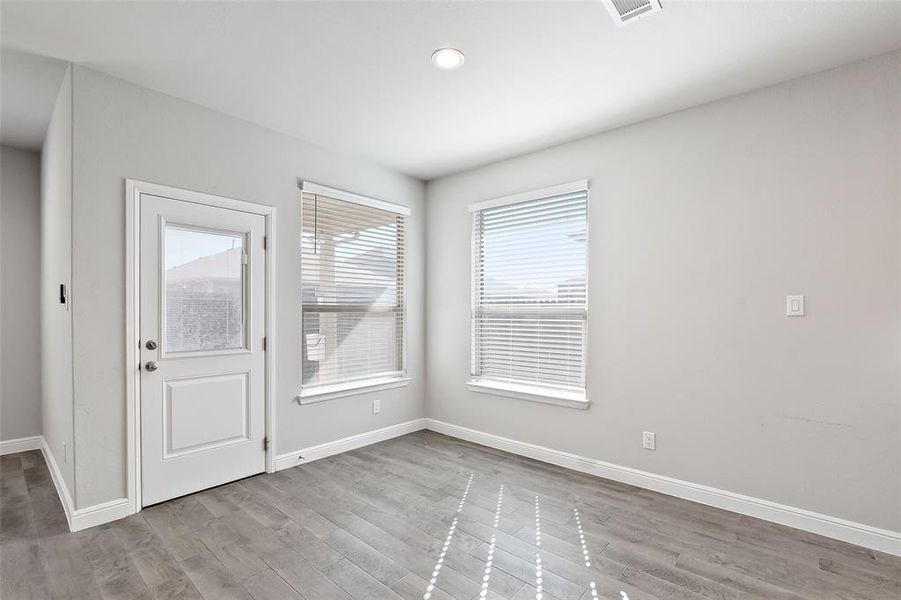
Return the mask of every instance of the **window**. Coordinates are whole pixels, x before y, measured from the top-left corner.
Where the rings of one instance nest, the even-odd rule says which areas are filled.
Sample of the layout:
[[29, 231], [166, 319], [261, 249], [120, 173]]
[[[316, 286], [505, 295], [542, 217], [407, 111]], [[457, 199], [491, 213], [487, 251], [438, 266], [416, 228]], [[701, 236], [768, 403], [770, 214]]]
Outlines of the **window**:
[[362, 388], [403, 379], [405, 374], [405, 278], [404, 243], [407, 208], [304, 182], [302, 200], [302, 233], [301, 248], [302, 270], [302, 385], [301, 398]]
[[585, 337], [587, 310], [587, 229], [588, 191], [587, 180], [472, 205], [472, 320], [471, 389], [573, 406], [584, 406], [586, 402], [585, 379]]
[[167, 224], [164, 229], [164, 250], [165, 262], [163, 308], [164, 331], [163, 346], [165, 353], [216, 351], [244, 349], [245, 345], [244, 300], [245, 290], [244, 273], [245, 233], [201, 229], [187, 225]]

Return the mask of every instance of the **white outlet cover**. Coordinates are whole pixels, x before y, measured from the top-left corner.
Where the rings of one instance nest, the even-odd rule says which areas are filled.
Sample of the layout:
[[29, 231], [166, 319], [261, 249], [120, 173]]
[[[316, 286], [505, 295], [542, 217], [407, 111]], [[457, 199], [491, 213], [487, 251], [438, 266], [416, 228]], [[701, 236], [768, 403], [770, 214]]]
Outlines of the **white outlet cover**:
[[652, 432], [643, 432], [642, 440], [642, 444], [643, 448], [651, 450], [656, 450], [656, 434]]
[[791, 317], [804, 316], [805, 312], [805, 295], [786, 295], [786, 315]]
[[380, 400], [375, 398], [372, 402], [372, 412], [374, 415], [379, 413], [380, 411]]

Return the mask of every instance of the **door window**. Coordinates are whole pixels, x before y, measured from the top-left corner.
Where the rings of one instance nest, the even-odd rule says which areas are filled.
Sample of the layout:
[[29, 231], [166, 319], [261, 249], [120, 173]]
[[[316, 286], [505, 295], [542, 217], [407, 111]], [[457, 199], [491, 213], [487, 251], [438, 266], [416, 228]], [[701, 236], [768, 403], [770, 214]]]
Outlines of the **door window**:
[[164, 351], [168, 353], [215, 351], [243, 349], [245, 345], [245, 284], [244, 279], [245, 235], [241, 233], [209, 230], [176, 224], [166, 224], [164, 231], [164, 256], [165, 262], [163, 300], [163, 329]]

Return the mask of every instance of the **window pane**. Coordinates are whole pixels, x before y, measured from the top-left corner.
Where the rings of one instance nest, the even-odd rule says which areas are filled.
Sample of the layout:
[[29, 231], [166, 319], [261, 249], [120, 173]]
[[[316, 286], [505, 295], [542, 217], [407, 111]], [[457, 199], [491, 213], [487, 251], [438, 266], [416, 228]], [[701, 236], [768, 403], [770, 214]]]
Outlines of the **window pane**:
[[332, 312], [315, 312], [315, 308], [311, 307], [303, 312], [303, 386], [311, 386], [388, 376], [398, 373], [402, 350], [398, 341], [401, 337], [402, 313]]
[[316, 194], [303, 194], [301, 248], [302, 256], [303, 348], [302, 379], [305, 390], [313, 387], [402, 374], [404, 370], [404, 217], [398, 213]]
[[511, 204], [486, 208], [473, 213], [473, 277], [472, 376], [478, 380], [549, 387], [569, 392], [585, 390], [584, 348], [587, 299], [587, 189]]
[[586, 223], [587, 203], [583, 193], [578, 197], [555, 202], [537, 201], [482, 211], [481, 218], [482, 271], [479, 291], [482, 302], [488, 304], [533, 303], [567, 303], [584, 301], [586, 289]]
[[513, 314], [493, 314], [480, 316], [476, 321], [480, 371], [480, 376], [489, 380], [557, 387], [568, 390], [578, 390], [584, 387], [582, 367], [585, 318], [580, 313], [569, 316], [558, 314], [548, 314], [528, 316]]
[[164, 350], [169, 353], [237, 349], [244, 348], [244, 271], [243, 266], [244, 234], [194, 229], [186, 226], [171, 225], [165, 227], [165, 259]]

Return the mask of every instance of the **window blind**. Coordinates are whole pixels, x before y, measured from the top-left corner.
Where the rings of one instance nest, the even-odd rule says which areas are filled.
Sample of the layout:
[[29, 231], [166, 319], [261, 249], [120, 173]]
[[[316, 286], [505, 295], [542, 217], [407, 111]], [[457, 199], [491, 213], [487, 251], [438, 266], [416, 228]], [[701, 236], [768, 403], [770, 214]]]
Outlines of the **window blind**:
[[302, 390], [308, 390], [372, 379], [401, 376], [405, 369], [405, 273], [404, 260], [405, 216], [397, 212], [315, 193], [304, 192], [302, 196], [302, 219], [301, 254], [303, 359]]
[[587, 310], [587, 229], [588, 189], [584, 187], [563, 186], [524, 200], [488, 202], [472, 208], [472, 378], [476, 382], [543, 388], [585, 398], [585, 334]]

